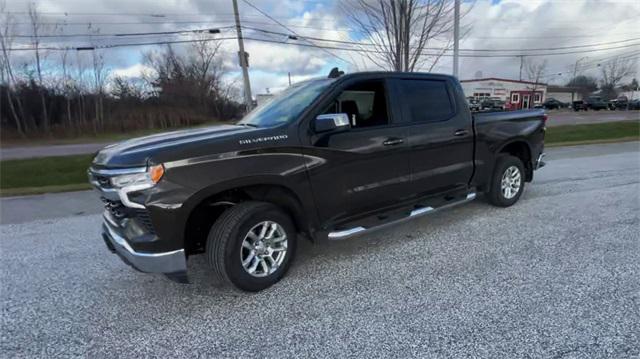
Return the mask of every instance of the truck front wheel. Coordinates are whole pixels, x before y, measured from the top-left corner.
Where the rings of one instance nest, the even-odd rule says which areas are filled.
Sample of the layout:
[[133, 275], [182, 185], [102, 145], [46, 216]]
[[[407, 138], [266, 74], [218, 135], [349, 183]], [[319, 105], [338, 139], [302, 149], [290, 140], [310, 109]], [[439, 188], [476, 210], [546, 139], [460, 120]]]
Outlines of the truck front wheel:
[[487, 196], [490, 203], [496, 206], [505, 207], [513, 205], [520, 197], [524, 189], [525, 182], [524, 171], [524, 167], [522, 162], [518, 157], [506, 155], [497, 158], [494, 172]]
[[296, 248], [296, 231], [291, 218], [278, 207], [270, 203], [249, 201], [237, 204], [224, 212], [216, 221], [211, 229], [207, 240], [206, 249], [209, 264], [218, 280], [232, 285], [244, 291], [260, 291], [278, 282], [284, 275], [293, 259]]

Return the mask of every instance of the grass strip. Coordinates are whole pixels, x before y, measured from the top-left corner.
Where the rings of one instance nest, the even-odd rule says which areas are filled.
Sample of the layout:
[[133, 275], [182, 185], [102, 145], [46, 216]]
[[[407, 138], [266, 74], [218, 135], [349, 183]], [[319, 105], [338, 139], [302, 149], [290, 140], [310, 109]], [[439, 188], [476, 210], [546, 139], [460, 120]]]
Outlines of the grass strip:
[[585, 143], [589, 141], [617, 140], [620, 139], [640, 139], [640, 121], [619, 121], [615, 122], [588, 124], [565, 125], [554, 127], [548, 127], [545, 137], [545, 144], [552, 145], [558, 143], [576, 143], [580, 142]]
[[93, 155], [76, 155], [72, 156], [49, 157], [29, 159], [21, 159], [0, 161], [0, 192], [4, 196], [18, 193], [17, 189], [23, 189], [22, 191], [29, 193], [42, 192], [38, 189], [48, 187], [49, 189], [59, 191], [89, 188], [87, 176], [86, 172], [92, 160]]

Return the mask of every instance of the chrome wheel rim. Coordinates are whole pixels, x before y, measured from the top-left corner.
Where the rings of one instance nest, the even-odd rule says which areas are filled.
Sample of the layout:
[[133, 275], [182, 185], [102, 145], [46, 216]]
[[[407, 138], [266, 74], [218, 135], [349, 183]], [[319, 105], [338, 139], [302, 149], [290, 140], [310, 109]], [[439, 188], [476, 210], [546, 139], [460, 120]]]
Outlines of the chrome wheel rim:
[[501, 191], [503, 196], [507, 199], [511, 199], [515, 197], [518, 193], [520, 189], [522, 179], [520, 170], [515, 166], [509, 166], [503, 174], [501, 182]]
[[242, 266], [249, 275], [256, 277], [265, 277], [274, 273], [284, 261], [286, 255], [288, 242], [285, 230], [282, 226], [275, 222], [271, 221], [263, 221], [254, 226], [246, 235], [243, 240], [240, 254]]

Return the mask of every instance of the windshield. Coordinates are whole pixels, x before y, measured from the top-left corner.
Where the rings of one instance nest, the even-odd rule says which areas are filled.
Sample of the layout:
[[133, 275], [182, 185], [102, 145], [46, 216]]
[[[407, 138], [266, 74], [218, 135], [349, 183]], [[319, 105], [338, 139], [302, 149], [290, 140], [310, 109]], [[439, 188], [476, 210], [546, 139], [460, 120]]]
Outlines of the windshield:
[[321, 80], [313, 80], [294, 85], [279, 94], [269, 101], [255, 109], [244, 117], [238, 124], [259, 127], [271, 127], [291, 122], [301, 114], [334, 79], [323, 79]]

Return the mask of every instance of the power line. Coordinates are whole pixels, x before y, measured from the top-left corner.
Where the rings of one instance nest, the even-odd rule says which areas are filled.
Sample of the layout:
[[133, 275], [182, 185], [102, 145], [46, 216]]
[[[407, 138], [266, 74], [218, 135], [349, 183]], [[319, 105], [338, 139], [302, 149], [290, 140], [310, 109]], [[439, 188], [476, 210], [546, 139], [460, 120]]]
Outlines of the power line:
[[[573, 70], [568, 70], [566, 71], [554, 72], [541, 76], [544, 78], [551, 78], [555, 76], [560, 76], [565, 74], [569, 74], [573, 73]], [[592, 65], [587, 67], [582, 68], [581, 71], [583, 71], [589, 69], [594, 69], [600, 67], [601, 63], [596, 65]], [[640, 56], [637, 56], [633, 57], [628, 57], [624, 59], [631, 60], [635, 60], [640, 59]]]
[[[44, 16], [60, 16], [64, 17], [83, 16], [144, 16], [162, 18], [186, 16], [196, 16], [200, 17], [209, 16], [226, 16], [233, 17], [234, 13], [210, 12], [184, 13], [154, 12], [144, 12], [140, 13], [130, 12], [77, 12], [53, 11], [49, 12], [45, 11], [39, 11], [38, 14]], [[561, 20], [559, 21], [553, 21], [545, 23], [548, 25], [553, 25], [557, 24], [561, 25], [568, 24], [585, 23], [594, 24], [594, 20]], [[28, 15], [29, 11], [5, 11], [9, 14], [20, 15]], [[257, 17], [261, 17], [265, 14], [260, 15], [256, 14], [246, 14], [242, 16]], [[321, 22], [325, 20], [321, 19], [306, 19], [306, 21], [316, 21]], [[270, 16], [274, 19], [289, 20], [284, 18], [276, 16]], [[319, 1], [299, 0], [302, 1], [322, 3], [324, 1]], [[563, 36], [566, 37], [575, 37], [575, 35]], [[632, 21], [632, 18], [622, 21]], [[609, 24], [603, 23], [599, 23], [604, 26]], [[505, 19], [499, 22], [510, 21]]]
[[[123, 47], [158, 45], [192, 43], [203, 41], [212, 41], [236, 39], [236, 37], [223, 37], [221, 38], [215, 38], [188, 40], [162, 41], [97, 45], [98, 46], [78, 46], [56, 47], [40, 47], [39, 50], [80, 50], [103, 49]], [[613, 50], [640, 46], [640, 43], [603, 48], [560, 52], [533, 53], [493, 54], [461, 54], [460, 57], [479, 58], [493, 58], [516, 57], [525, 56], [529, 57], [540, 56], [551, 56], [592, 52]], [[245, 37], [245, 39], [260, 42], [273, 43], [316, 48], [324, 51], [333, 50], [370, 53], [381, 53], [381, 51], [371, 50], [352, 47], [332, 46], [328, 46], [318, 45], [314, 43], [301, 43], [270, 39], [250, 37]], [[16, 51], [32, 51], [36, 49], [32, 47], [10, 48], [7, 50]], [[437, 56], [441, 54], [424, 52], [421, 55], [430, 56]], [[328, 52], [332, 56], [337, 57], [338, 55]], [[450, 54], [445, 54], [442, 56], [453, 56]], [[304, 37], [299, 36], [299, 38], [304, 39]], [[349, 61], [343, 60], [344, 61], [350, 63]]]
[[[497, 52], [533, 51], [545, 51], [562, 50], [580, 48], [591, 47], [636, 41], [640, 40], [640, 38], [634, 38], [632, 39], [628, 39], [616, 41], [581, 45], [567, 46], [562, 47], [540, 48], [512, 49], [471, 49], [473, 48], [459, 49], [462, 51]], [[376, 44], [351, 41], [336, 40], [309, 36], [302, 36], [295, 34], [295, 37], [324, 42], [329, 42], [352, 45], [365, 46], [376, 46]], [[285, 36], [289, 37], [293, 36], [290, 34], [262, 29], [253, 27], [244, 27], [244, 28], [260, 32]], [[451, 49], [443, 48], [424, 48], [424, 50], [440, 50], [451, 51]]]
[[[524, 54], [492, 54], [488, 55], [480, 54], [461, 54], [460, 57], [479, 58], [519, 57], [522, 56], [532, 57], [539, 56], [551, 56], [581, 53], [600, 51], [612, 50], [636, 46], [640, 46], [640, 42], [639, 44], [634, 44], [614, 47], [576, 51], [575, 51], [544, 53]], [[250, 40], [264, 42], [276, 43], [307, 47], [315, 47], [324, 49], [328, 49], [346, 51], [372, 53], [382, 53], [381, 51], [333, 46], [327, 46], [311, 45], [291, 42], [245, 37], [246, 40]], [[423, 53], [420, 55], [431, 56], [444, 56], [449, 57], [454, 55], [449, 54], [429, 53]]]
[[610, 56], [602, 57], [599, 59], [595, 59], [579, 65], [577, 68], [567, 70], [559, 71], [550, 71], [550, 73], [543, 76], [544, 77], [549, 77], [558, 76], [563, 74], [572, 73], [577, 70], [582, 71], [599, 67], [603, 64], [622, 59], [630, 60], [634, 60], [640, 58], [640, 50], [637, 50], [629, 52]]
[[[169, 31], [126, 33], [118, 33], [102, 34], [98, 33], [68, 34], [40, 35], [39, 38], [59, 38], [82, 37], [126, 37], [170, 35], [179, 34], [202, 33], [214, 34], [220, 33], [220, 29], [224, 29], [233, 28], [233, 26], [224, 26], [216, 28], [208, 28]], [[615, 41], [569, 46], [558, 47], [536, 48], [504, 49], [482, 49], [462, 48], [461, 51], [472, 52], [517, 52], [540, 51], [551, 51], [573, 49], [609, 45], [623, 43], [640, 40], [640, 38], [627, 39]], [[294, 32], [288, 33], [274, 31], [248, 26], [242, 26], [242, 28], [267, 34], [273, 34], [283, 36], [293, 40], [300, 39], [359, 46], [377, 46], [372, 43], [330, 39], [308, 36], [301, 36]], [[450, 51], [450, 49], [432, 47], [434, 48], [425, 48], [422, 50], [427, 50]], [[32, 38], [32, 35], [19, 34], [13, 36], [19, 38]]]
[[[296, 32], [289, 28], [285, 25], [260, 9], [247, 0], [242, 1], [254, 9], [284, 28], [292, 33], [297, 36], [300, 36]], [[333, 53], [327, 49], [319, 46], [308, 40], [305, 41], [312, 46], [321, 49], [326, 53], [330, 55], [347, 63], [355, 66], [353, 63]]]
[[[130, 43], [112, 44], [101, 45], [85, 46], [52, 47], [38, 47], [38, 50], [57, 51], [65, 51], [74, 50], [81, 51], [105, 49], [140, 46], [162, 45], [179, 44], [194, 43], [215, 41], [234, 40], [237, 38], [236, 37], [227, 37], [213, 38], [189, 40], [154, 41], [152, 42]], [[36, 49], [32, 47], [28, 48], [12, 48], [6, 50], [8, 51], [35, 51]]]
[[[68, 22], [36, 22], [36, 24], [43, 25], [70, 26], [79, 26], [108, 25], [155, 25], [178, 24], [210, 24], [214, 21], [146, 21], [124, 22], [119, 21], [115, 22], [94, 22], [90, 21], [78, 22]], [[14, 22], [11, 24], [18, 25], [31, 25], [31, 22]], [[222, 22], [231, 22], [231, 20], [227, 21]]]
[[[233, 19], [216, 19], [214, 20], [186, 20], [164, 21], [146, 21], [126, 22], [116, 21], [118, 22], [90, 21], [76, 22], [72, 21], [44, 22], [37, 22], [37, 24], [44, 25], [70, 26], [109, 25], [154, 25], [177, 24], [210, 24], [214, 21], [224, 23], [233, 23]], [[603, 35], [551, 35], [547, 36], [467, 36], [461, 40], [476, 39], [491, 39], [500, 40], [523, 39], [547, 39], [570, 38], [583, 38], [600, 37]], [[350, 33], [351, 32], [358, 32], [356, 29], [312, 26], [308, 26], [296, 24], [287, 24], [286, 27], [315, 30], [319, 30]], [[259, 15], [244, 14], [241, 22], [246, 23], [260, 25], [272, 25], [272, 23], [247, 19], [245, 17], [250, 16], [254, 17]], [[609, 34], [617, 36], [638, 35], [637, 31], [632, 33], [621, 33]], [[31, 25], [31, 22], [14, 22], [11, 24], [22, 25]], [[152, 16], [155, 14], [128, 14], [131, 16]], [[325, 21], [321, 19], [308, 19], [305, 21]], [[216, 16], [228, 16], [225, 14], [210, 14]], [[157, 13], [155, 17], [166, 17], [166, 15], [159, 16]], [[204, 17], [207, 14], [197, 14]], [[232, 14], [227, 15], [232, 17]]]
[[[93, 33], [73, 34], [60, 34], [38, 35], [38, 38], [59, 38], [82, 37], [122, 37], [137, 36], [160, 35], [186, 34], [193, 33], [208, 33], [210, 34], [219, 33], [221, 28], [222, 29], [232, 28], [234, 26], [225, 26], [221, 27], [202, 29], [180, 30], [172, 31], [148, 32], [126, 33], [117, 33], [103, 34], [99, 33], [91, 34]], [[18, 38], [33, 38], [33, 35], [18, 34], [12, 36]]]

